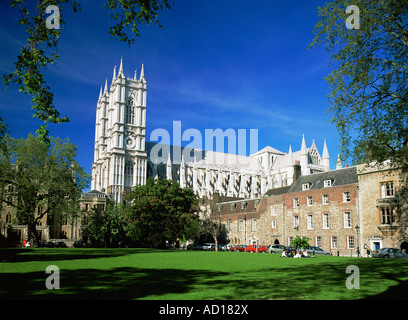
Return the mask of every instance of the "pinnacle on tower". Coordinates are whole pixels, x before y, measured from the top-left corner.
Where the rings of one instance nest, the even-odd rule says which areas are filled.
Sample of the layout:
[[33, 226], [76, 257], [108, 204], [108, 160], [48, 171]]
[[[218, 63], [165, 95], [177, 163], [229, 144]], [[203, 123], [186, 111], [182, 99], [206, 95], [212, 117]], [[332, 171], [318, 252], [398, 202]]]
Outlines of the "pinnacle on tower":
[[103, 94], [108, 93], [108, 87], [107, 80], [106, 78], [105, 85], [105, 86]]
[[143, 82], [147, 82], [145, 81], [144, 70], [144, 64], [142, 64], [141, 72], [139, 81]]
[[304, 135], [303, 133], [302, 139], [301, 150], [301, 154], [305, 154], [307, 153], [307, 149]]
[[322, 157], [323, 165], [329, 172], [330, 168], [330, 158], [326, 142], [326, 139], [324, 139], [324, 145]]
[[293, 159], [293, 157], [291, 145], [289, 145], [289, 151], [288, 153], [289, 157], [288, 161], [288, 165], [291, 166], [294, 164]]
[[113, 70], [113, 74], [112, 83], [115, 81], [116, 77], [116, 65], [115, 65]]
[[123, 69], [123, 58], [121, 57], [120, 65], [118, 74], [119, 78], [120, 76], [124, 76]]

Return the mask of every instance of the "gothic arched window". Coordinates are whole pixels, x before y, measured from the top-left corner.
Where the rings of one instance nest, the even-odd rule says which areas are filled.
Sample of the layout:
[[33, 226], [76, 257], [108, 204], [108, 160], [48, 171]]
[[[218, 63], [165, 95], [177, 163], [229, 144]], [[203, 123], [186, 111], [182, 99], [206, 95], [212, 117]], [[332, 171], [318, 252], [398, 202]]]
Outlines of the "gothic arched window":
[[125, 186], [132, 186], [133, 176], [133, 163], [130, 161], [126, 161], [124, 169], [124, 180]]
[[131, 99], [129, 99], [126, 104], [125, 115], [125, 123], [128, 124], [135, 124], [135, 108], [133, 104], [133, 100]]

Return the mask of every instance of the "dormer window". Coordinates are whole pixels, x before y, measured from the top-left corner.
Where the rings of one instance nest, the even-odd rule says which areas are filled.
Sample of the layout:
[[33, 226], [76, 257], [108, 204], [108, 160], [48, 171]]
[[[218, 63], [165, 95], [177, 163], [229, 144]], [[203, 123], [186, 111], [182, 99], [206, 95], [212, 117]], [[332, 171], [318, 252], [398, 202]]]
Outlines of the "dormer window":
[[333, 184], [334, 180], [330, 179], [328, 180], [324, 180], [324, 185], [325, 189], [327, 187], [331, 187]]
[[302, 191], [310, 190], [312, 184], [310, 183], [304, 183], [306, 184], [302, 184]]

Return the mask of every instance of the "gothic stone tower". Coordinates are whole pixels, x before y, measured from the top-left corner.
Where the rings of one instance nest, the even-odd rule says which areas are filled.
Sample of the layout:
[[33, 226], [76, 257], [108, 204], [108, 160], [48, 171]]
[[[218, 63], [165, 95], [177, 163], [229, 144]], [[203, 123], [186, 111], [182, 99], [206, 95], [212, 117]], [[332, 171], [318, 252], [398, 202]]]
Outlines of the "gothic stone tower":
[[146, 178], [147, 155], [145, 149], [146, 109], [146, 94], [147, 88], [143, 64], [139, 80], [136, 77], [136, 70], [133, 78], [126, 78], [123, 72], [123, 63], [121, 58], [119, 70], [116, 76], [116, 65], [113, 71], [113, 78], [109, 91], [107, 79], [103, 93], [101, 87], [96, 110], [96, 118], [94, 160], [92, 167], [92, 189], [108, 193], [115, 202], [121, 202], [124, 194], [137, 184], [145, 184]]

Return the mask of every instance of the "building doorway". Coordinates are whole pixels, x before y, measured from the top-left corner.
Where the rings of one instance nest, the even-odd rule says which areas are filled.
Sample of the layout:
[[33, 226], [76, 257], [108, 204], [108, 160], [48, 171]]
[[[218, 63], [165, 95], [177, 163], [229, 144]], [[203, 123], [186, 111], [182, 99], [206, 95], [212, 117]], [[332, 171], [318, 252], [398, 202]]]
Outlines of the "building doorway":
[[274, 242], [274, 244], [280, 244], [278, 239], [277, 238]]
[[408, 243], [407, 241], [403, 241], [400, 246], [400, 247], [401, 250], [405, 250], [405, 252], [408, 252]]

